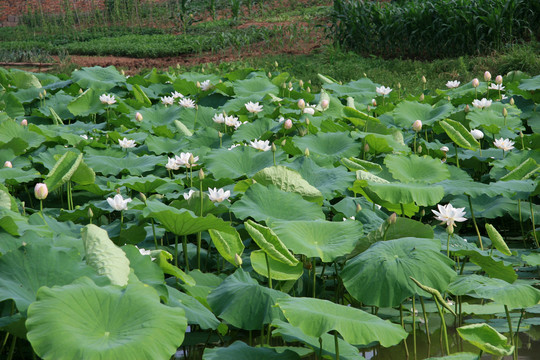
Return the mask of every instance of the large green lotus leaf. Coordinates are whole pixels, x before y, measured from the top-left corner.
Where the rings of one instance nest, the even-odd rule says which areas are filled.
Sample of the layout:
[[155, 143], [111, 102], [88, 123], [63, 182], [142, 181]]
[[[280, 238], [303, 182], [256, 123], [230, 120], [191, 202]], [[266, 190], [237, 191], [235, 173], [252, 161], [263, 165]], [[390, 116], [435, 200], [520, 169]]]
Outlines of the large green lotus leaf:
[[391, 183], [378, 183], [370, 181], [367, 181], [363, 189], [371, 199], [377, 201], [379, 199], [392, 204], [406, 204], [415, 203], [420, 206], [431, 206], [439, 203], [444, 195], [444, 190], [442, 186], [427, 185], [411, 183], [399, 183], [395, 182]]
[[276, 234], [269, 228], [261, 225], [249, 219], [243, 224], [251, 237], [263, 251], [275, 260], [291, 266], [298, 264], [298, 260], [289, 251]]
[[386, 166], [394, 178], [404, 183], [423, 183], [432, 184], [450, 178], [450, 173], [445, 164], [441, 163], [440, 159], [435, 159], [428, 156], [423, 156], [411, 155], [407, 156], [399, 155], [387, 155], [384, 160]]
[[345, 158], [341, 159], [341, 163], [353, 172], [359, 170], [369, 171], [376, 174], [382, 171], [382, 167], [378, 164], [365, 160], [360, 159], [353, 157]]
[[108, 277], [113, 285], [123, 286], [127, 284], [130, 271], [129, 261], [125, 253], [110, 240], [106, 231], [95, 225], [89, 224], [81, 230], [82, 239], [85, 249], [86, 263], [96, 269], [99, 274]]
[[365, 140], [369, 147], [371, 152], [380, 153], [395, 152], [410, 153], [410, 148], [406, 145], [405, 145], [402, 133], [396, 129], [392, 134], [386, 135], [370, 133], [365, 133]]
[[188, 294], [194, 297], [206, 307], [210, 310], [210, 307], [207, 302], [207, 296], [216, 288], [223, 282], [223, 279], [214, 274], [210, 273], [202, 273], [200, 270], [197, 269], [190, 271], [190, 275], [196, 283], [192, 285], [188, 284], [181, 284], [182, 289]]
[[[157, 127], [158, 126], [168, 125], [172, 126], [174, 123], [174, 121], [179, 119], [183, 108], [176, 106], [170, 106], [166, 107], [160, 104], [158, 104], [151, 107], [145, 108], [141, 108], [138, 112], [143, 116], [143, 120], [140, 125], [142, 129], [147, 130], [151, 130], [153, 126]], [[134, 118], [135, 114], [131, 117]]]
[[298, 171], [303, 178], [319, 190], [324, 195], [326, 199], [332, 199], [335, 192], [345, 193], [348, 187], [354, 181], [355, 177], [353, 173], [349, 172], [342, 166], [326, 168], [318, 165], [309, 157], [302, 156], [297, 158], [294, 162], [286, 165]]
[[[270, 132], [279, 125], [279, 123], [269, 118], [264, 118], [251, 123], [244, 124], [237, 129], [232, 136], [232, 140], [235, 142], [248, 142], [255, 139], [261, 139], [263, 135], [264, 135]], [[266, 139], [267, 137], [263, 138]]]
[[146, 204], [146, 207], [143, 212], [144, 216], [155, 218], [169, 231], [178, 236], [193, 234], [210, 229], [214, 229], [223, 231], [227, 231], [230, 227], [225, 221], [210, 214], [204, 217], [198, 217], [191, 211], [184, 209], [178, 209], [164, 204], [158, 201], [153, 201], [149, 200]]
[[274, 306], [277, 299], [289, 296], [282, 292], [261, 286], [245, 272], [240, 268], [233, 274], [228, 277], [215, 289], [208, 295], [207, 300], [214, 314], [221, 318], [233, 326], [246, 330], [260, 330], [263, 325], [270, 323], [275, 319], [282, 319], [283, 317], [280, 310]]
[[373, 98], [377, 96], [376, 91], [376, 84], [367, 78], [364, 78], [354, 81], [341, 85], [335, 82], [333, 83], [324, 83], [323, 88], [327, 90], [331, 90], [334, 95], [338, 97], [350, 97], [354, 98], [357, 102], [364, 102], [369, 101]]
[[338, 222], [320, 221], [275, 221], [271, 223], [271, 227], [285, 245], [295, 253], [305, 255], [311, 258], [316, 257], [320, 258], [323, 262], [332, 262], [337, 258], [351, 253], [359, 241], [363, 234], [362, 224], [357, 221], [342, 221]]
[[[300, 329], [286, 322], [279, 320], [275, 320], [272, 325], [278, 327], [272, 333], [273, 336], [280, 336], [287, 342], [294, 342], [298, 341], [304, 343], [314, 351], [319, 352], [321, 345], [319, 342], [319, 338], [307, 335]], [[342, 339], [338, 337], [339, 351], [340, 359], [347, 360], [364, 360], [364, 358], [360, 355], [359, 350]], [[336, 358], [335, 349], [334, 336], [327, 333], [321, 335], [322, 343], [322, 355], [334, 359]]]
[[[215, 150], [208, 154], [205, 160], [207, 167], [216, 178], [226, 178], [235, 179], [244, 176], [250, 177], [259, 171], [273, 165], [273, 155], [271, 151], [263, 152], [248, 146], [240, 146], [231, 150], [223, 149]], [[283, 158], [283, 154], [276, 153], [276, 163]]]
[[480, 355], [472, 353], [466, 352], [458, 352], [460, 353], [455, 353], [447, 356], [437, 357], [432, 357], [425, 359], [428, 360], [478, 360], [479, 356]]
[[0, 184], [0, 208], [3, 208], [16, 212], [18, 211], [18, 206], [16, 200], [15, 202], [15, 198], [10, 195], [10, 191], [7, 187], [2, 184]]
[[[120, 84], [125, 82], [126, 80], [125, 76], [119, 73], [113, 65], [105, 68], [97, 66], [94, 67], [86, 67], [76, 70], [72, 73], [72, 80], [84, 89], [88, 88], [92, 88], [98, 91], [107, 91]], [[99, 92], [98, 95], [102, 95]]]
[[511, 262], [505, 265], [504, 261], [500, 259], [496, 259], [491, 256], [486, 252], [474, 249], [469, 250], [465, 249], [461, 249], [454, 254], [461, 256], [468, 256], [470, 261], [476, 264], [482, 268], [490, 276], [499, 279], [501, 279], [509, 283], [513, 283], [517, 279], [517, 275], [513, 268]]
[[132, 175], [139, 176], [146, 172], [154, 170], [156, 165], [166, 163], [166, 159], [162, 156], [143, 155], [139, 157], [131, 152], [128, 152], [127, 156], [120, 158], [111, 156], [91, 155], [85, 156], [85, 161], [96, 173], [100, 173], [104, 175], [116, 175], [125, 170]]
[[27, 151], [34, 148], [38, 147], [47, 139], [41, 135], [22, 126], [13, 120], [7, 120], [0, 122], [0, 143], [7, 143], [11, 141], [15, 138], [19, 138], [25, 141], [28, 145]]
[[536, 173], [540, 171], [540, 165], [532, 158], [527, 158], [527, 159], [504, 176], [499, 179], [503, 181], [520, 180], [526, 180], [532, 176]]
[[234, 266], [239, 266], [236, 262], [236, 255], [241, 256], [245, 248], [240, 236], [238, 232], [231, 226], [227, 229], [216, 230], [214, 229], [209, 229], [209, 233], [211, 237], [213, 243], [216, 248], [220, 254], [223, 258]]
[[36, 88], [41, 88], [42, 85], [37, 77], [33, 74], [29, 72], [24, 71], [17, 69], [13, 69], [9, 72], [11, 73], [11, 84], [17, 88], [22, 89], [27, 89], [35, 87]]
[[443, 292], [456, 275], [452, 268], [454, 262], [439, 252], [440, 246], [439, 242], [430, 239], [410, 238], [399, 239], [379, 242], [373, 245], [367, 250], [348, 261], [340, 275], [346, 288], [353, 297], [363, 303], [381, 307], [396, 306], [402, 303], [406, 298], [418, 293], [424, 296], [428, 295], [420, 290], [409, 277], [413, 277], [423, 284]]
[[538, 75], [530, 79], [522, 79], [520, 84], [518, 87], [519, 89], [528, 91], [532, 91], [540, 89], [540, 75]]
[[467, 119], [471, 121], [469, 125], [471, 129], [476, 128], [482, 128], [486, 131], [493, 134], [498, 134], [500, 130], [504, 128], [517, 129], [522, 127], [522, 123], [519, 117], [513, 116], [507, 116], [506, 120], [502, 114], [502, 111], [496, 112], [492, 109], [475, 109], [467, 114]]
[[3, 109], [8, 116], [14, 118], [21, 117], [25, 115], [24, 106], [14, 93], [10, 92], [3, 95], [2, 99], [5, 105], [4, 109]]
[[446, 195], [456, 195], [465, 194], [470, 196], [473, 198], [483, 195], [493, 197], [500, 195], [507, 197], [511, 197], [518, 192], [525, 193], [529, 193], [533, 192], [536, 186], [535, 182], [531, 180], [518, 180], [500, 181], [487, 184], [478, 182], [459, 180], [446, 180], [437, 184], [443, 186]]
[[457, 328], [458, 334], [465, 340], [476, 346], [483, 351], [493, 355], [506, 356], [511, 355], [514, 351], [514, 346], [508, 344], [508, 339], [493, 328], [487, 324], [483, 323], [481, 324], [476, 324], [468, 325]]
[[45, 183], [49, 191], [53, 191], [61, 186], [65, 183], [70, 180], [82, 161], [83, 157], [82, 153], [77, 154], [76, 152], [68, 151], [60, 158], [51, 170], [45, 179]]
[[364, 178], [364, 180], [358, 180], [354, 181], [353, 186], [348, 188], [356, 194], [361, 194], [369, 202], [377, 204], [391, 212], [402, 213], [406, 216], [412, 217], [414, 215], [419, 211], [419, 207], [413, 202], [406, 204], [398, 204], [387, 201], [378, 196], [378, 194], [369, 190], [368, 183], [365, 179], [368, 179], [377, 183], [388, 184], [388, 182], [382, 178], [378, 178], [374, 175], [365, 171], [360, 170], [356, 172], [358, 178]]
[[389, 347], [397, 344], [407, 337], [407, 332], [398, 325], [355, 308], [333, 303], [329, 301], [313, 298], [297, 298], [289, 297], [277, 300], [277, 304], [291, 325], [300, 328], [305, 334], [315, 337], [319, 337], [331, 330], [335, 330], [339, 332], [345, 341], [353, 345], [366, 345], [376, 341], [384, 347]]
[[68, 285], [81, 276], [98, 277], [95, 270], [81, 261], [80, 256], [76, 251], [66, 251], [44, 244], [30, 244], [5, 253], [0, 258], [0, 300], [13, 299], [19, 311], [25, 313], [31, 303], [35, 301], [38, 290], [41, 286]]
[[120, 187], [124, 186], [135, 191], [145, 194], [149, 194], [154, 192], [160, 186], [164, 184], [168, 183], [168, 179], [161, 178], [153, 175], [147, 175], [143, 177], [128, 176], [116, 182], [116, 185]]
[[250, 258], [251, 264], [255, 272], [263, 276], [268, 277], [268, 267], [269, 267], [271, 278], [275, 280], [296, 280], [302, 276], [303, 272], [303, 263], [299, 262], [293, 266], [284, 263], [266, 255], [266, 253], [262, 250], [251, 251]]
[[67, 106], [74, 98], [73, 96], [66, 94], [63, 90], [57, 91], [57, 93], [46, 99], [44, 105], [39, 107], [39, 111], [46, 117], [51, 117], [54, 111], [60, 118], [64, 120], [73, 118], [73, 114], [68, 110]]
[[198, 300], [191, 296], [181, 292], [173, 287], [167, 286], [167, 290], [169, 295], [168, 300], [168, 305], [174, 307], [179, 307], [184, 309], [188, 324], [197, 324], [203, 329], [216, 329], [220, 323], [213, 313], [198, 301]]
[[275, 85], [269, 80], [265, 77], [254, 77], [249, 79], [233, 81], [233, 85], [234, 91], [237, 97], [241, 98], [254, 96], [256, 95], [260, 97], [261, 99], [268, 94], [279, 95], [279, 88]]
[[99, 98], [100, 94], [93, 89], [94, 88], [89, 88], [73, 100], [67, 105], [67, 109], [75, 116], [88, 116], [92, 114], [95, 114], [105, 109], [105, 105], [100, 102]]
[[333, 161], [337, 161], [344, 157], [357, 156], [360, 152], [362, 146], [361, 143], [354, 141], [347, 132], [342, 132], [324, 133], [320, 132], [314, 135], [312, 134], [301, 137], [293, 137], [294, 144], [301, 150], [308, 148], [311, 154], [322, 157], [328, 157]]
[[[504, 196], [493, 197], [485, 195], [481, 195], [471, 200], [476, 218], [485, 218], [492, 219], [507, 215], [510, 215], [513, 219], [518, 220], [519, 218], [519, 208], [517, 200], [514, 200]], [[451, 201], [455, 208], [465, 207], [466, 213], [470, 213], [469, 203], [466, 196], [460, 196]], [[530, 219], [530, 203], [525, 201], [521, 201], [522, 219]], [[540, 213], [540, 205], [533, 204], [534, 213]]]
[[80, 359], [96, 360], [105, 359], [113, 360], [136, 359], [169, 359], [183, 341], [187, 325], [184, 309], [166, 306], [160, 303], [159, 297], [153, 289], [137, 282], [129, 285], [123, 290], [115, 286], [98, 287], [87, 277], [73, 284], [54, 288], [42, 287], [38, 293], [38, 300], [29, 307], [27, 324], [28, 338], [35, 352], [45, 360]]
[[38, 171], [33, 169], [27, 170], [23, 170], [19, 168], [14, 168], [2, 167], [0, 170], [0, 181], [5, 184], [10, 185], [15, 185], [30, 182], [42, 176]]
[[300, 356], [295, 352], [290, 350], [286, 350], [283, 352], [278, 352], [271, 348], [255, 347], [251, 347], [240, 341], [235, 341], [234, 343], [227, 347], [205, 348], [202, 359], [205, 360], [251, 360], [255, 359], [260, 360], [300, 360]]
[[457, 121], [448, 119], [439, 121], [439, 124], [454, 143], [459, 146], [463, 148], [471, 150], [475, 150], [479, 148], [480, 144], [478, 142], [462, 124]]
[[421, 120], [423, 125], [431, 125], [435, 122], [443, 119], [449, 117], [454, 110], [454, 108], [451, 103], [444, 103], [443, 105], [436, 107], [432, 107], [431, 105], [412, 101], [403, 101], [394, 109], [393, 114], [395, 124], [408, 129], [412, 128], [413, 123], [417, 120]]
[[466, 295], [477, 298], [489, 299], [501, 304], [506, 305], [509, 309], [529, 307], [540, 303], [540, 290], [526, 284], [515, 283], [511, 284], [501, 279], [489, 278], [477, 275], [470, 275], [468, 276], [461, 276], [455, 281], [448, 286], [448, 291], [456, 295]]
[[164, 274], [161, 268], [157, 264], [152, 261], [151, 256], [143, 255], [141, 254], [139, 249], [132, 245], [126, 245], [121, 248], [125, 253], [128, 260], [130, 268], [133, 269], [136, 276], [142, 282], [153, 287], [162, 298], [168, 298], [167, 289], [164, 283]]
[[304, 200], [301, 196], [295, 193], [288, 193], [280, 190], [276, 187], [272, 185], [265, 187], [259, 184], [252, 184], [241, 199], [232, 205], [231, 210], [235, 215], [241, 219], [245, 219], [250, 217], [258, 221], [265, 221], [269, 219], [296, 220], [310, 220], [325, 219], [325, 215], [317, 204]]
[[316, 188], [303, 179], [301, 175], [296, 171], [284, 166], [279, 165], [277, 166], [272, 166], [264, 169], [258, 172], [253, 176], [253, 180], [265, 186], [271, 184], [275, 185], [282, 190], [288, 192], [292, 192], [300, 194], [306, 200], [322, 204], [323, 197], [321, 192]]
[[148, 135], [145, 140], [148, 150], [158, 155], [167, 154], [171, 153], [174, 154], [178, 154], [188, 148], [188, 141], [184, 138], [177, 138], [179, 137], [169, 139], [165, 137]]

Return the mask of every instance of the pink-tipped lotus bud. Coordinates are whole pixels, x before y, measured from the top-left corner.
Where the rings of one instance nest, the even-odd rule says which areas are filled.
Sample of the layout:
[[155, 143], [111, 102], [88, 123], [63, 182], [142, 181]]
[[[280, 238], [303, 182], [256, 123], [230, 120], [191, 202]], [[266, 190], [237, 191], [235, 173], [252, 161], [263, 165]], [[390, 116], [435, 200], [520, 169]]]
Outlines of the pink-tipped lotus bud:
[[418, 154], [419, 153], [422, 153], [422, 149], [423, 149], [421, 145], [419, 145], [417, 149]]
[[45, 199], [47, 197], [48, 193], [48, 189], [46, 184], [42, 183], [37, 183], [34, 190], [36, 199], [41, 200]]
[[323, 109], [327, 109], [329, 105], [329, 101], [326, 99], [325, 99], [321, 101], [321, 106]]
[[503, 77], [501, 75], [497, 75], [495, 81], [497, 85], [498, 83], [500, 86], [503, 82]]
[[361, 211], [362, 209], [361, 205], [360, 204], [356, 204], [356, 211], [357, 213]]
[[242, 258], [236, 253], [235, 254], [235, 260], [234, 258], [236, 265], [241, 267], [241, 266], [243, 262]]
[[27, 119], [23, 119], [21, 122], [21, 125], [24, 126], [28, 126], [28, 122]]
[[135, 116], [136, 121], [141, 122], [143, 121], [143, 117], [141, 113], [139, 112], [137, 112]]
[[292, 121], [291, 119], [287, 119], [284, 123], [284, 129], [289, 130], [287, 129], [291, 129], [293, 124], [292, 125]]
[[447, 146], [443, 146], [440, 148], [440, 152], [441, 151], [445, 153], [446, 153], [450, 150], [449, 149]]
[[377, 105], [377, 103], [375, 99], [372, 99], [371, 104], [372, 102], [372, 106], [376, 107]]
[[422, 102], [424, 101], [425, 97], [426, 96], [422, 93], [419, 98], [419, 101]]
[[370, 148], [368, 144], [366, 143], [364, 146], [364, 152], [366, 153], [370, 151]]
[[397, 215], [395, 212], [391, 214], [388, 218], [388, 223], [391, 224], [395, 224], [397, 221]]
[[477, 88], [479, 85], [480, 84], [478, 79], [476, 78], [475, 77], [472, 81], [472, 86], [475, 88]]
[[94, 214], [91, 208], [89, 206], [88, 211], [88, 216], [89, 218], [93, 218]]
[[484, 80], [487, 82], [491, 80], [491, 73], [489, 71], [485, 71], [484, 76]]
[[205, 176], [203, 169], [201, 168], [199, 171], [199, 178], [200, 180], [204, 180]]
[[416, 120], [413, 124], [412, 126], [413, 130], [417, 132], [421, 131], [422, 127], [422, 123], [421, 120]]
[[4, 167], [11, 168], [12, 168], [12, 163], [9, 161], [5, 161], [4, 166]]
[[299, 99], [297, 103], [298, 107], [298, 108], [303, 109], [304, 109], [306, 104], [305, 103], [304, 99], [300, 99], [300, 101]]
[[281, 145], [282, 147], [286, 145], [287, 141], [285, 138], [281, 143]]
[[470, 112], [470, 108], [469, 105], [466, 105], [464, 109], [465, 114], [466, 113], [469, 113]]

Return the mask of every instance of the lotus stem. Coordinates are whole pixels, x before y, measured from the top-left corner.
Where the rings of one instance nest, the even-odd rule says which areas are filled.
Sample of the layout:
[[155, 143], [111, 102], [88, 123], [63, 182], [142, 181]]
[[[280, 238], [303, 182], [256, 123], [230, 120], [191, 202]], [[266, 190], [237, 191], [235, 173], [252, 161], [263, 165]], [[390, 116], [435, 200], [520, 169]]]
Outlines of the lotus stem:
[[415, 295], [413, 295], [412, 300], [412, 315], [413, 335], [413, 349], [414, 359], [416, 359], [417, 350], [416, 341], [416, 328], [415, 317], [416, 313], [415, 302]]
[[450, 243], [450, 239], [451, 235], [452, 234], [448, 233], [447, 240], [447, 257], [451, 258], [450, 257], [449, 253]]
[[271, 289], [273, 288], [272, 284], [272, 280], [270, 267], [268, 255], [265, 251], [265, 256], [267, 268], [267, 272], [269, 281], [269, 288]]
[[42, 202], [44, 201], [40, 200], [40, 212], [43, 213], [43, 207]]
[[13, 337], [11, 345], [9, 351], [7, 360], [12, 360], [15, 348], [17, 337], [13, 335]]
[[425, 308], [425, 306], [424, 301], [422, 296], [419, 296], [420, 300], [423, 314], [425, 327], [426, 331], [427, 340], [428, 344], [431, 344], [428, 321], [427, 314]]
[[316, 258], [313, 258], [312, 264], [313, 278], [313, 298], [316, 298]]
[[400, 204], [401, 212], [402, 213], [402, 217], [405, 217], [405, 213], [404, 206], [401, 202]]
[[323, 350], [322, 346], [323, 342], [322, 337], [319, 337], [319, 346], [320, 344], [319, 351], [319, 359], [323, 359], [322, 354], [322, 348]]
[[472, 218], [475, 229], [478, 236], [479, 241], [481, 249], [482, 251], [483, 249], [483, 245], [480, 232], [479, 231], [474, 213], [473, 207], [472, 205], [471, 196], [467, 194], [467, 196], [471, 213]]
[[338, 334], [336, 330], [334, 330], [334, 334], [335, 352], [335, 356], [336, 360], [340, 360], [339, 349]]
[[175, 235], [175, 245], [174, 249], [175, 255], [174, 253], [175, 262], [175, 266], [178, 267], [178, 235]]
[[[402, 328], [405, 330], [404, 320], [403, 315], [403, 304], [401, 303], [399, 308], [400, 314], [400, 319]], [[405, 338], [403, 341], [403, 342], [407, 360], [409, 357], [409, 353], [407, 343]]]
[[526, 245], [526, 239], [523, 224], [522, 216], [521, 203], [521, 199], [518, 199], [518, 207], [519, 221], [521, 230], [522, 238], [524, 245], [525, 247]]
[[511, 343], [513, 347], [514, 345], [514, 352], [515, 350], [515, 342], [513, 334], [511, 319], [508, 307], [506, 306], [508, 305], [504, 305], [506, 315], [509, 329], [509, 334], [511, 339]]
[[157, 236], [156, 238], [155, 226], [153, 218], [151, 218], [152, 231], [153, 235], [154, 243], [156, 251], [158, 249]]
[[529, 199], [530, 207], [531, 219], [532, 225], [532, 229], [533, 235], [537, 248], [540, 248], [535, 228], [535, 224], [534, 211], [533, 205], [532, 198]]
[[[516, 331], [514, 335], [514, 337], [518, 337], [521, 323], [522, 320], [525, 312], [525, 311], [523, 308], [519, 311], [521, 312]], [[515, 348], [514, 349], [514, 359], [517, 360], [518, 358], [518, 351], [517, 347]], [[516, 340], [515, 342], [517, 342]]]
[[457, 144], [455, 147], [456, 163], [457, 168], [460, 168], [459, 164], [458, 149]]
[[449, 355], [450, 354], [448, 341], [447, 330], [443, 311], [440, 306], [437, 299], [436, 300], [435, 295], [433, 298], [437, 307], [438, 312], [441, 319], [441, 324], [442, 334], [444, 338], [445, 342], [445, 344], [446, 354]]
[[414, 137], [413, 150], [414, 154], [416, 154], [416, 148], [417, 150], [416, 144], [417, 132], [415, 131]]
[[189, 272], [189, 261], [187, 249], [187, 235], [183, 235], [185, 236], [182, 239], [182, 251], [184, 254], [184, 266], [186, 270], [186, 272]]

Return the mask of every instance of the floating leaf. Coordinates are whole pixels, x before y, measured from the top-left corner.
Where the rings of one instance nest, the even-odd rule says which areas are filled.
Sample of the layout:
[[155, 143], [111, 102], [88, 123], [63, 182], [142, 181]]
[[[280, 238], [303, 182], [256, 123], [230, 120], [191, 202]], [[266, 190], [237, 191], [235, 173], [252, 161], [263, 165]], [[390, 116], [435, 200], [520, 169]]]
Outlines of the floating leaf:
[[[231, 150], [223, 149], [211, 152], [206, 158], [205, 161], [208, 168], [216, 178], [226, 178], [235, 179], [244, 176], [250, 177], [259, 171], [273, 165], [273, 156], [271, 151], [262, 152], [248, 146], [242, 146]], [[281, 157], [276, 152], [276, 162]]]
[[284, 352], [278, 352], [271, 348], [255, 347], [251, 347], [240, 341], [236, 341], [228, 347], [206, 348], [204, 351], [202, 359], [205, 360], [250, 360], [254, 359], [263, 360], [300, 360], [300, 356], [295, 352], [286, 349]]
[[450, 178], [450, 173], [445, 164], [441, 163], [440, 159], [435, 159], [428, 156], [422, 156], [422, 157], [415, 155], [404, 156], [400, 155], [387, 155], [384, 160], [386, 166], [394, 178], [404, 183], [423, 183], [432, 184]]

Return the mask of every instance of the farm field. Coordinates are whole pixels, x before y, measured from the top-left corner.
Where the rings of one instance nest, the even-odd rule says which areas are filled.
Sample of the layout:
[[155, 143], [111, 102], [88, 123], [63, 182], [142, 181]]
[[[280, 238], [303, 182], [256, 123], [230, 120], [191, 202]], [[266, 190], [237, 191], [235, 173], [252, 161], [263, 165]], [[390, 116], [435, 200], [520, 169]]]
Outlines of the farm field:
[[[60, 32], [73, 27], [68, 16], [54, 22], [31, 14], [19, 28], [24, 34], [0, 28], [5, 56], [46, 54], [62, 48], [64, 61], [50, 72], [32, 72], [0, 66], [0, 358], [15, 359], [455, 359], [535, 359], [540, 349], [539, 228], [540, 116], [540, 61], [537, 40], [507, 45], [507, 33], [501, 33], [498, 52], [447, 58], [412, 60], [365, 55], [315, 25], [325, 24], [337, 34], [355, 21], [338, 16], [339, 6], [357, 6], [352, 2], [245, 2], [235, 15], [230, 3], [207, 1], [150, 30], [150, 20], [165, 19], [170, 7], [157, 7], [127, 26], [129, 7], [102, 21], [118, 21], [118, 39], [107, 42], [110, 26], [100, 31], [89, 28], [55, 45], [38, 28]], [[211, 45], [216, 40], [212, 28], [222, 31], [223, 39], [252, 39], [239, 46], [217, 40], [221, 47], [180, 50], [195, 36]], [[147, 45], [140, 57], [143, 66], [135, 66], [133, 54], [107, 52], [126, 41]], [[78, 65], [67, 58], [89, 60], [99, 54], [75, 55], [73, 50], [104, 51], [95, 61], [119, 61], [113, 66]], [[409, 2], [401, 1], [369, 8], [390, 17], [395, 6], [407, 7]], [[301, 48], [289, 54], [274, 49], [279, 42], [289, 49], [302, 37]], [[178, 43], [178, 48], [157, 46], [165, 38]], [[226, 63], [212, 61], [227, 53]], [[176, 21], [175, 32], [163, 29]], [[305, 30], [292, 30], [298, 21]], [[254, 49], [256, 57], [244, 56]]]

